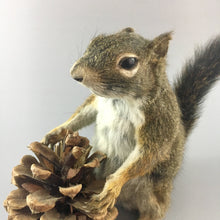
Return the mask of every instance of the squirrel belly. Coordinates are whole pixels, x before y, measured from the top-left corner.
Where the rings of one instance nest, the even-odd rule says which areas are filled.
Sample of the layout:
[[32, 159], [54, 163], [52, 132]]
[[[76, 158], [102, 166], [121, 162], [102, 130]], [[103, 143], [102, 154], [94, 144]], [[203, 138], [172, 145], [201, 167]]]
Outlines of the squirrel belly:
[[134, 100], [114, 99], [97, 96], [97, 107], [98, 113], [96, 119], [96, 133], [92, 145], [94, 146], [94, 150], [97, 151], [97, 150], [101, 151], [107, 155], [107, 160], [103, 163], [101, 167], [97, 169], [97, 173], [100, 178], [106, 177], [111, 174], [115, 172], [122, 164], [126, 159], [132, 150], [134, 150], [136, 142], [135, 137], [135, 129], [136, 125], [144, 123], [144, 118], [142, 112], [138, 108], [140, 102], [138, 100]]

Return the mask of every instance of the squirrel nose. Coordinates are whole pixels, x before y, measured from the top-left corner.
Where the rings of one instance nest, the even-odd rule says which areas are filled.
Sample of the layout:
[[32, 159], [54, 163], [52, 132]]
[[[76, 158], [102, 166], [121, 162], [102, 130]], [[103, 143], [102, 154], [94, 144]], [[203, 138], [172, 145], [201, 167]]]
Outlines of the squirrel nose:
[[72, 78], [78, 82], [82, 82], [83, 80], [83, 74], [84, 76], [83, 71], [83, 70], [79, 65], [78, 63], [75, 63], [71, 69], [70, 71]]
[[76, 77], [78, 76], [72, 78], [75, 78], [73, 79], [79, 82], [82, 82], [83, 81], [83, 77], [78, 77], [80, 76]]

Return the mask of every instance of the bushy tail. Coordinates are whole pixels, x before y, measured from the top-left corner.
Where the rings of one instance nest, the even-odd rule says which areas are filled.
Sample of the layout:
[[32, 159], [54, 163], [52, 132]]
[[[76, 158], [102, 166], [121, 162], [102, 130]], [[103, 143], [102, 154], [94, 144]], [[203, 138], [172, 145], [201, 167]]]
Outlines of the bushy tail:
[[203, 100], [205, 95], [207, 94], [213, 85], [220, 77], [220, 36], [211, 41], [203, 48], [198, 49], [195, 53], [194, 58], [188, 61], [184, 67], [181, 74], [177, 80], [174, 85], [174, 89], [182, 112], [182, 120], [184, 124], [186, 135], [188, 135], [194, 124], [196, 120], [199, 116], [199, 107]]

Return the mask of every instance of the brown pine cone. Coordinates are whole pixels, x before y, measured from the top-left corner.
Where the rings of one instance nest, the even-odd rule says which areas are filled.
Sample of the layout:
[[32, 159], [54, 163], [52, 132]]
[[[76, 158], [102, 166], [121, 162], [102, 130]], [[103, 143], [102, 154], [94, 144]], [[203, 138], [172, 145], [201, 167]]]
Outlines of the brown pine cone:
[[[89, 201], [92, 195], [100, 193], [106, 181], [96, 180], [93, 172], [94, 168], [99, 166], [102, 161], [107, 157], [102, 152], [96, 152], [90, 156], [89, 155], [91, 147], [87, 138], [79, 136], [77, 131], [74, 133], [69, 133], [63, 141], [56, 145], [54, 150], [53, 150], [38, 142], [31, 143], [29, 147], [34, 153], [38, 159], [30, 155], [25, 155], [18, 166], [14, 167], [12, 174], [12, 183], [19, 188], [10, 193], [4, 203], [5, 208], [9, 214], [8, 219], [11, 220], [87, 220], [91, 219], [73, 205], [78, 201]], [[115, 207], [109, 211], [107, 216], [105, 219], [109, 220], [117, 218], [117, 210]]]

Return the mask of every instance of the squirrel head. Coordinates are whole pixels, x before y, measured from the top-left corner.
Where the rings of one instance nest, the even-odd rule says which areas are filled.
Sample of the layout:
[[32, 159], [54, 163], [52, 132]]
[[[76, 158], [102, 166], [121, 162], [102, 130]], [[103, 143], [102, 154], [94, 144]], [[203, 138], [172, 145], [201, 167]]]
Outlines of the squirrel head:
[[94, 38], [90, 43], [83, 56], [75, 63], [71, 69], [71, 74], [73, 78], [87, 87], [95, 94], [100, 96], [114, 98], [133, 97], [137, 98], [147, 94], [152, 95], [154, 91], [161, 87], [166, 78], [165, 70], [166, 64], [166, 56], [168, 49], [169, 40], [171, 39], [171, 32], [162, 34], [153, 40], [148, 40], [139, 35], [131, 28], [126, 28], [116, 34], [106, 35], [100, 35]]

